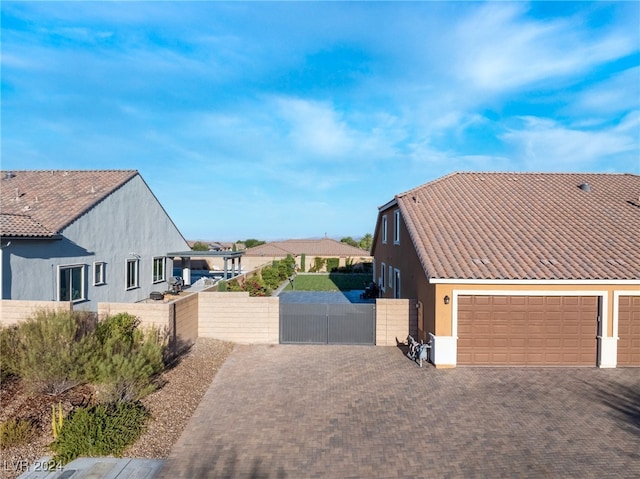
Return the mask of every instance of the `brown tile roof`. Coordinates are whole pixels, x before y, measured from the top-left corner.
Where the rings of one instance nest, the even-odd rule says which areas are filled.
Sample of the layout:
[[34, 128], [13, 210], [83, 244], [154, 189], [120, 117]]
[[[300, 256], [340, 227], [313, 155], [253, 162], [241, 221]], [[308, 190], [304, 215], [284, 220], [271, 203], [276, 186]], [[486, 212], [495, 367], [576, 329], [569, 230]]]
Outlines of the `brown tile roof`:
[[[398, 205], [427, 277], [448, 279], [601, 280], [640, 279], [640, 176], [631, 174], [541, 173], [454, 173], [396, 196]], [[581, 186], [588, 183], [590, 191], [581, 190]]]
[[70, 171], [48, 170], [46, 171], [0, 171], [0, 235], [19, 237], [50, 237], [58, 233], [136, 175], [138, 171], [130, 170], [96, 171]]
[[312, 256], [329, 257], [367, 257], [371, 255], [368, 251], [328, 238], [320, 239], [294, 239], [282, 241], [271, 242], [251, 248], [247, 249], [245, 255], [248, 256], [286, 256], [288, 253], [294, 256], [304, 254]]

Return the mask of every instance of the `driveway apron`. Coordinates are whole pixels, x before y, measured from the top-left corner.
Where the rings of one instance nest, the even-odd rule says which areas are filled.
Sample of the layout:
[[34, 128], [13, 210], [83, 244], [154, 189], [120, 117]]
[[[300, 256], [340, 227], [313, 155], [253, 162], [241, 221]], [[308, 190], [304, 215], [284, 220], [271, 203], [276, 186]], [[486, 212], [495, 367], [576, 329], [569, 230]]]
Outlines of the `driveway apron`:
[[159, 478], [396, 478], [519, 477], [640, 478], [640, 369], [552, 368], [463, 368], [439, 370], [427, 365], [421, 369], [407, 358], [401, 348], [357, 346], [238, 345], [222, 367], [159, 474]]

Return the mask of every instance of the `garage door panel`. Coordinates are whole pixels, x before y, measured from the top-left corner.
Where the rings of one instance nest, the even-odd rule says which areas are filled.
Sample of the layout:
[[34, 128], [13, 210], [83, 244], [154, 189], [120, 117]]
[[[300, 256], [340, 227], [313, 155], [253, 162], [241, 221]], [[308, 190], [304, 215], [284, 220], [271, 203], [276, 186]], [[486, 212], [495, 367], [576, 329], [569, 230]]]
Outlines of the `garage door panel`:
[[640, 366], [640, 296], [620, 296], [618, 308], [618, 349], [617, 360], [618, 366]]
[[596, 335], [597, 297], [529, 296], [459, 296], [458, 309], [458, 364], [567, 365], [596, 365]]

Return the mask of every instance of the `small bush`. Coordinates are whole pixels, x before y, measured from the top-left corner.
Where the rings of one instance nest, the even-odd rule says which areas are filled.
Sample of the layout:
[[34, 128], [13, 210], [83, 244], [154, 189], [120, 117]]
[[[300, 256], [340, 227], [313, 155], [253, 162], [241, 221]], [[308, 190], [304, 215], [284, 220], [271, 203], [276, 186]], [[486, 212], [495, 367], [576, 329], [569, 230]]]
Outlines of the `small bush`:
[[155, 389], [154, 378], [163, 370], [164, 340], [156, 330], [150, 330], [145, 333], [138, 328], [139, 321], [136, 317], [125, 313], [105, 318], [97, 327], [94, 342], [84, 350], [91, 353], [87, 358], [87, 379], [96, 384], [98, 399], [104, 402], [133, 402], [141, 399]]
[[84, 339], [91, 328], [91, 316], [87, 313], [67, 311], [61, 312], [42, 310], [24, 322], [18, 325], [15, 335], [15, 368], [29, 390], [53, 395], [61, 393], [73, 387], [82, 382], [84, 373], [83, 368], [83, 362], [79, 359], [83, 353], [85, 345]]
[[53, 459], [57, 463], [63, 465], [80, 456], [120, 456], [127, 447], [138, 439], [143, 431], [145, 423], [148, 417], [148, 413], [142, 405], [138, 403], [121, 402], [116, 404], [100, 404], [87, 408], [77, 408], [65, 420], [58, 437], [50, 446], [55, 454]]
[[0, 381], [6, 380], [9, 376], [18, 375], [19, 371], [17, 361], [17, 326], [13, 326], [0, 329]]
[[36, 435], [37, 431], [33, 422], [29, 420], [13, 418], [0, 423], [0, 445], [4, 448], [23, 444], [28, 442]]
[[339, 258], [327, 258], [326, 262], [326, 266], [327, 272], [333, 272], [337, 271], [339, 264]]

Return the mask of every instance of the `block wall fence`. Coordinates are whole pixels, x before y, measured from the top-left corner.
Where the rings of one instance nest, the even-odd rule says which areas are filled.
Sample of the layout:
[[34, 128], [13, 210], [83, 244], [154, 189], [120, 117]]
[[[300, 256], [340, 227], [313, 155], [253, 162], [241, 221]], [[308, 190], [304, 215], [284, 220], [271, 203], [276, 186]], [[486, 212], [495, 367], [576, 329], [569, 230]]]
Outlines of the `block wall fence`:
[[[128, 313], [139, 318], [142, 325], [157, 327], [170, 338], [170, 345], [176, 352], [194, 343], [198, 337], [210, 338], [246, 344], [279, 344], [279, 297], [250, 297], [247, 292], [221, 292], [206, 290], [184, 296], [169, 302], [113, 303], [98, 303], [98, 318], [121, 313]], [[417, 309], [415, 300], [378, 298], [376, 302], [376, 346], [397, 346], [397, 341], [404, 342], [408, 334], [417, 335]], [[5, 326], [20, 323], [39, 309], [73, 310], [73, 303], [1, 300], [0, 325]]]

